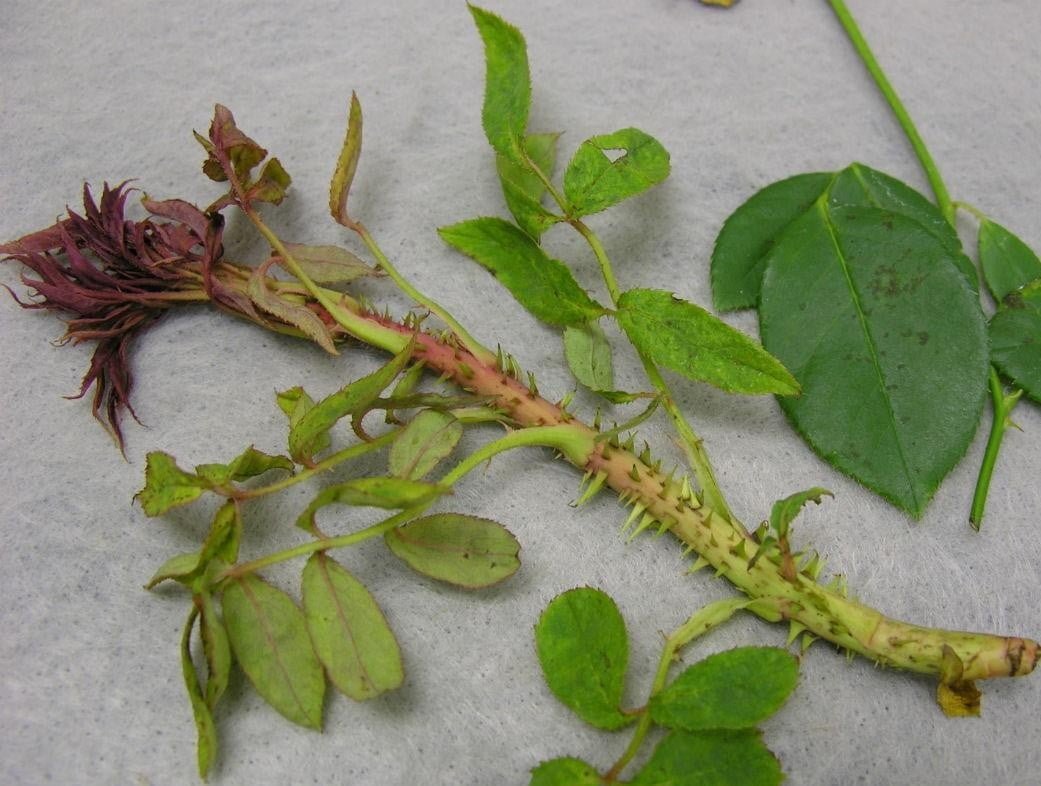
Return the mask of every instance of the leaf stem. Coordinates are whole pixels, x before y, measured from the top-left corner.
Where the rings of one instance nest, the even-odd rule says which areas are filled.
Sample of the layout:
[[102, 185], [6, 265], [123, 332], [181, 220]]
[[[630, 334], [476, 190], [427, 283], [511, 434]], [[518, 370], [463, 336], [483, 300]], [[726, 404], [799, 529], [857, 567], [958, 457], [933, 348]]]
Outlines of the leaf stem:
[[993, 404], [993, 417], [982, 463], [975, 490], [970, 515], [970, 522], [977, 531], [981, 528], [990, 484], [998, 455], [1005, 433], [1013, 424], [1010, 417], [1022, 394], [1022, 390], [1014, 388], [1006, 392], [995, 369], [991, 366], [989, 378], [989, 388]]
[[843, 0], [829, 0], [830, 6], [843, 27], [850, 41], [890, 107], [912, 147], [928, 179], [937, 201], [940, 211], [953, 227], [955, 222], [955, 208], [939, 170], [926, 145], [904, 105], [874, 55], [851, 13]]
[[620, 758], [615, 763], [602, 777], [608, 783], [614, 783], [622, 771], [636, 755], [652, 725], [652, 720], [649, 709], [650, 701], [665, 688], [670, 668], [677, 659], [679, 651], [693, 640], [729, 620], [735, 613], [751, 605], [755, 602], [744, 598], [736, 597], [713, 602], [695, 612], [686, 622], [670, 634], [666, 639], [659, 662], [658, 668], [649, 693], [647, 704], [641, 712], [640, 720], [634, 730], [632, 739]]

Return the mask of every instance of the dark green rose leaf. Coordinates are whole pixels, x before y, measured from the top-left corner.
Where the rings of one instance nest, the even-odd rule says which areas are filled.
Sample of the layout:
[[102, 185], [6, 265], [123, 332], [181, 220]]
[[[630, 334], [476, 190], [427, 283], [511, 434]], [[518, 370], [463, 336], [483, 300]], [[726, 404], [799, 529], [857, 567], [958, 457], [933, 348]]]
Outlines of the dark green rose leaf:
[[378, 370], [349, 384], [306, 410], [291, 427], [289, 438], [290, 455], [296, 460], [305, 463], [310, 462], [317, 449], [328, 437], [329, 429], [342, 418], [364, 408], [389, 386], [410, 360], [414, 346], [410, 343], [388, 363]]
[[309, 559], [303, 571], [302, 582], [303, 607], [308, 629], [317, 655], [333, 684], [344, 694], [357, 701], [369, 699], [401, 685], [404, 675], [399, 646], [382, 612], [366, 588], [335, 561], [319, 552]]
[[603, 592], [590, 588], [577, 588], [555, 597], [543, 612], [535, 629], [537, 652], [547, 684], [558, 699], [591, 725], [605, 729], [618, 729], [630, 723], [635, 718], [622, 712], [621, 703], [628, 658], [628, 644], [624, 621], [613, 600]]
[[997, 368], [1036, 401], [1041, 402], [1041, 279], [1032, 285], [1007, 295], [1002, 308], [992, 317], [989, 327], [992, 361]]
[[145, 514], [150, 517], [162, 515], [174, 507], [190, 503], [199, 497], [210, 485], [207, 481], [178, 467], [174, 458], [167, 453], [156, 451], [148, 454], [146, 459], [145, 486], [136, 494], [135, 499], [139, 501]]
[[980, 224], [978, 239], [979, 258], [987, 285], [996, 300], [1001, 301], [1009, 294], [1041, 278], [1041, 262], [1036, 253], [1011, 232], [995, 222], [984, 219]]
[[617, 320], [635, 346], [652, 361], [692, 379], [709, 383], [729, 392], [752, 394], [775, 393], [781, 395], [791, 395], [799, 392], [799, 385], [783, 365], [753, 340], [696, 305], [661, 290], [635, 289], [623, 293], [619, 298]]
[[523, 306], [538, 318], [550, 324], [564, 326], [585, 324], [605, 313], [605, 309], [586, 294], [563, 263], [548, 256], [530, 236], [510, 222], [497, 218], [486, 217], [467, 221], [438, 229], [440, 236], [450, 245], [473, 259], [493, 273]]
[[[529, 168], [518, 163], [512, 158], [499, 154], [496, 158], [496, 164], [507, 206], [519, 227], [536, 240], [551, 226], [561, 219], [543, 205], [546, 187], [542, 179]], [[556, 157], [556, 144], [560, 134], [554, 133], [530, 134], [524, 138], [524, 149], [529, 160], [548, 177], [552, 175]]]
[[711, 260], [711, 281], [714, 305], [720, 312], [752, 307], [757, 305], [766, 258], [787, 227], [810, 208], [827, 188], [834, 178], [834, 173], [809, 173], [795, 176], [769, 185], [757, 192], [727, 218], [717, 238]]
[[659, 142], [649, 135], [635, 128], [626, 128], [610, 134], [592, 137], [581, 144], [565, 171], [563, 185], [570, 215], [580, 217], [601, 211], [626, 199], [644, 192], [667, 178], [670, 171], [669, 154]]
[[934, 235], [909, 218], [872, 207], [829, 207], [821, 201], [787, 230], [772, 253], [764, 277], [759, 311], [763, 344], [792, 371], [804, 391], [800, 397], [781, 399], [782, 406], [799, 432], [823, 458], [915, 516], [920, 515], [942, 479], [964, 453], [976, 429], [985, 394], [988, 362], [986, 328], [977, 296], [952, 259], [952, 252]]
[[629, 786], [776, 786], [785, 779], [777, 759], [762, 743], [758, 733], [752, 730], [710, 731], [695, 733], [676, 731], [669, 733], [657, 746], [650, 759], [640, 772], [629, 782]]
[[515, 537], [499, 523], [486, 519], [449, 513], [444, 513], [414, 520], [387, 533], [385, 539], [391, 551], [418, 572], [436, 579], [465, 588], [478, 588], [492, 585], [510, 577], [520, 566], [518, 555], [520, 547]]
[[403, 478], [381, 477], [362, 477], [324, 488], [297, 519], [297, 526], [312, 533], [315, 525], [315, 515], [320, 509], [332, 504], [338, 504], [389, 509], [401, 509], [428, 502], [450, 491], [450, 487]]
[[737, 729], [752, 728], [776, 712], [795, 688], [798, 680], [798, 665], [796, 659], [783, 649], [768, 647], [743, 647], [712, 655], [686, 669], [669, 685], [651, 700], [650, 711], [654, 722], [667, 727], [695, 731], [710, 729]]
[[568, 757], [550, 760], [542, 763], [533, 770], [529, 786], [600, 786], [603, 782], [596, 770], [588, 764], [580, 759]]
[[413, 418], [393, 442], [389, 454], [389, 466], [391, 474], [398, 477], [419, 480], [434, 469], [440, 461], [449, 456], [463, 435], [463, 426], [455, 417], [447, 413], [424, 409]]
[[230, 581], [224, 592], [222, 605], [225, 625], [235, 658], [260, 695], [281, 714], [292, 722], [314, 729], [321, 729], [325, 681], [322, 666], [314, 652], [303, 613], [288, 595], [251, 574]]
[[485, 47], [486, 79], [482, 121], [488, 141], [497, 153], [522, 164], [521, 144], [526, 130], [531, 91], [529, 71], [525, 40], [519, 30], [493, 13], [470, 5], [470, 10]]

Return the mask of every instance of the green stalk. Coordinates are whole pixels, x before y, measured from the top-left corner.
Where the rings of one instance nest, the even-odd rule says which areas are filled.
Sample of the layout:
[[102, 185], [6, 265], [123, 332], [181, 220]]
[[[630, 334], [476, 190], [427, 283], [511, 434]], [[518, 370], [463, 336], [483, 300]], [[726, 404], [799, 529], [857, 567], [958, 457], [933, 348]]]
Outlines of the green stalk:
[[[865, 66], [889, 105], [911, 145], [929, 181], [940, 210], [950, 226], [956, 230], [956, 210], [960, 204], [981, 219], [983, 215], [970, 206], [952, 201], [939, 170], [916, 126], [874, 55], [844, 0], [829, 0], [831, 7]], [[1004, 436], [1009, 426], [1008, 415], [1015, 406], [1022, 391], [1012, 390], [1006, 395], [997, 379], [996, 372], [992, 367], [990, 388], [993, 416], [985, 454], [977, 480], [970, 516], [970, 522], [977, 531], [981, 528], [991, 478]]]

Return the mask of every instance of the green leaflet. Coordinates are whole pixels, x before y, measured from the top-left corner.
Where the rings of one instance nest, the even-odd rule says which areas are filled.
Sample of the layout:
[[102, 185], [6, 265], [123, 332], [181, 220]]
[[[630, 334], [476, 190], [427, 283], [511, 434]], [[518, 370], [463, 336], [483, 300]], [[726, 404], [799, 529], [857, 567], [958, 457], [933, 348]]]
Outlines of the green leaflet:
[[134, 497], [139, 501], [145, 514], [150, 517], [160, 516], [177, 506], [188, 504], [198, 498], [210, 486], [206, 481], [191, 473], [186, 472], [178, 467], [175, 458], [166, 453], [154, 450], [146, 455], [145, 485]]
[[712, 655], [689, 667], [650, 702], [650, 712], [654, 722], [667, 727], [695, 731], [710, 729], [744, 729], [753, 727], [776, 712], [795, 688], [798, 680], [798, 666], [795, 658], [783, 649], [768, 647], [743, 647]]
[[564, 194], [569, 206], [569, 216], [580, 217], [601, 211], [628, 198], [641, 193], [666, 179], [670, 171], [669, 155], [662, 145], [651, 136], [635, 128], [626, 128], [610, 134], [592, 137], [581, 144], [565, 171], [563, 182]]
[[182, 674], [192, 710], [197, 732], [197, 766], [200, 777], [205, 779], [217, 754], [218, 742], [215, 725], [210, 708], [203, 696], [203, 691], [191, 655], [191, 634], [198, 612], [193, 608], [189, 616], [182, 635], [180, 650]]
[[830, 491], [819, 487], [815, 487], [810, 489], [798, 492], [774, 503], [771, 510], [770, 523], [771, 529], [779, 535], [783, 537], [787, 536], [790, 524], [798, 515], [804, 506], [811, 501], [820, 504], [823, 496], [833, 496]]
[[577, 758], [567, 757], [550, 760], [542, 763], [533, 770], [529, 786], [600, 786], [603, 782], [595, 769], [585, 762]]
[[808, 210], [826, 189], [835, 176], [831, 173], [809, 173], [794, 176], [767, 186], [751, 197], [727, 218], [716, 240], [711, 261], [711, 282], [714, 306], [721, 311], [756, 307], [767, 256], [779, 237], [792, 222]]
[[380, 276], [381, 272], [365, 263], [353, 253], [341, 247], [333, 245], [312, 245], [292, 243], [284, 243], [286, 248], [305, 273], [316, 283], [324, 285], [336, 285], [349, 283], [359, 278]]
[[628, 642], [624, 621], [614, 601], [603, 592], [590, 588], [578, 588], [564, 593], [553, 599], [542, 613], [535, 629], [537, 653], [548, 685], [556, 697], [588, 723], [602, 729], [619, 729], [635, 719], [623, 713], [620, 708], [628, 657]]
[[363, 122], [361, 106], [356, 94], [352, 92], [348, 113], [348, 125], [344, 140], [330, 184], [330, 194], [329, 203], [330, 213], [334, 221], [341, 222], [347, 220], [347, 203], [351, 186], [355, 175], [361, 151], [363, 131]]
[[316, 313], [304, 305], [288, 301], [269, 288], [268, 265], [266, 264], [254, 269], [250, 277], [247, 290], [249, 298], [261, 311], [274, 316], [287, 324], [295, 327], [332, 355], [338, 354], [328, 327]]
[[549, 257], [528, 234], [504, 219], [485, 216], [438, 229], [440, 236], [449, 244], [491, 271], [519, 302], [536, 317], [550, 324], [564, 326], [583, 325], [605, 313], [605, 309], [586, 294], [563, 263]]
[[227, 564], [234, 564], [237, 560], [242, 531], [242, 522], [236, 504], [233, 500], [229, 500], [219, 508], [209, 531], [200, 551], [198, 569], [200, 573], [213, 559], [218, 559]]
[[989, 325], [989, 335], [991, 347], [991, 359], [995, 366], [1035, 401], [1041, 402], [1041, 279], [1032, 285], [1006, 296], [1002, 307], [992, 318]]
[[635, 346], [654, 362], [692, 379], [710, 383], [726, 391], [751, 394], [777, 393], [784, 396], [798, 393], [799, 385], [781, 363], [750, 338], [699, 307], [662, 290], [634, 289], [623, 293], [619, 299], [617, 319]]
[[1025, 286], [1035, 280], [1041, 279], [1041, 259], [1020, 239], [1002, 226], [984, 218], [980, 224], [978, 238], [978, 249], [980, 262], [987, 285], [996, 300], [1001, 301], [1009, 294]]
[[450, 454], [462, 436], [463, 426], [453, 415], [433, 410], [423, 410], [414, 417], [392, 443], [389, 454], [389, 468], [392, 475], [408, 479], [419, 480], [433, 470], [439, 462]]
[[[290, 431], [294, 428], [308, 411], [314, 407], [315, 402], [299, 385], [287, 390], [276, 394], [276, 403], [289, 420]], [[312, 453], [317, 454], [330, 446], [330, 436], [327, 432], [315, 437], [312, 443]]]
[[[547, 189], [544, 183], [528, 166], [519, 164], [512, 158], [499, 154], [496, 158], [496, 165], [506, 203], [518, 226], [537, 241], [546, 230], [561, 219], [541, 204]], [[559, 137], [558, 133], [527, 134], [523, 143], [526, 155], [535, 166], [548, 177], [553, 173], [556, 157], [556, 144]]]
[[711, 278], [714, 304], [720, 311], [755, 307], [759, 299], [762, 278], [771, 252], [794, 222], [815, 208], [815, 203], [823, 194], [830, 207], [853, 206], [871, 206], [910, 218], [920, 224], [950, 252], [950, 258], [975, 289], [977, 285], [975, 270], [971, 262], [962, 252], [960, 241], [939, 210], [922, 195], [899, 180], [859, 163], [855, 163], [837, 173], [810, 173], [796, 176], [768, 185], [754, 195], [730, 215], [718, 235], [711, 262]]
[[227, 633], [236, 659], [257, 691], [272, 707], [289, 720], [309, 728], [320, 729], [322, 724], [322, 710], [325, 688], [325, 675], [312, 647], [303, 614], [289, 596], [253, 575], [247, 575], [230, 582], [224, 592], [222, 606]]
[[362, 477], [327, 487], [320, 491], [297, 520], [296, 526], [313, 533], [315, 525], [315, 514], [322, 508], [332, 504], [373, 507], [387, 509], [403, 509], [428, 502], [450, 491], [449, 487], [402, 478], [380, 477]]
[[257, 179], [247, 190], [247, 196], [251, 201], [265, 202], [277, 205], [282, 202], [291, 183], [291, 177], [277, 158], [271, 158], [266, 162]]
[[267, 454], [250, 446], [241, 454], [227, 464], [210, 464], [196, 465], [195, 470], [198, 475], [214, 485], [223, 485], [227, 483], [251, 478], [275, 469], [285, 470], [291, 472], [295, 469], [293, 462], [285, 456]]
[[919, 516], [944, 476], [962, 456], [976, 429], [986, 389], [987, 353], [985, 326], [977, 297], [942, 242], [916, 222], [900, 215], [870, 207], [830, 207], [822, 201], [787, 229], [770, 256], [760, 299], [760, 326], [764, 345], [792, 370], [804, 390], [801, 398], [781, 399], [781, 405], [801, 434], [823, 458], [915, 516]]
[[734, 731], [709, 731], [696, 734], [682, 731], [672, 731], [658, 744], [650, 759], [640, 772], [629, 782], [629, 786], [775, 786], [785, 779], [777, 760], [761, 741], [757, 732], [750, 730]]
[[485, 97], [482, 112], [482, 123], [489, 142], [496, 152], [522, 164], [521, 144], [527, 125], [531, 88], [525, 40], [519, 30], [491, 12], [469, 5], [470, 10], [485, 47], [486, 73]]
[[569, 367], [579, 382], [594, 391], [611, 391], [614, 385], [612, 351], [604, 332], [596, 322], [590, 322], [583, 325], [570, 326], [565, 329], [563, 337], [565, 357]]
[[227, 688], [232, 664], [232, 658], [227, 633], [222, 621], [219, 617], [211, 595], [207, 591], [198, 595], [196, 599], [200, 613], [200, 632], [208, 673], [205, 689], [205, 699], [208, 709], [213, 710]]
[[399, 646], [382, 612], [367, 589], [341, 566], [323, 553], [317, 552], [309, 558], [302, 575], [302, 598], [307, 627], [317, 655], [324, 666], [331, 682], [344, 694], [357, 701], [364, 701], [401, 685], [404, 675]]
[[290, 454], [296, 460], [307, 464], [328, 437], [328, 431], [338, 420], [363, 408], [376, 398], [388, 386], [407, 364], [414, 349], [411, 342], [382, 368], [353, 382], [304, 411], [296, 422], [291, 424], [289, 439]]
[[450, 513], [444, 513], [414, 520], [386, 533], [385, 540], [392, 552], [419, 573], [463, 588], [480, 588], [500, 582], [515, 573], [520, 564], [518, 557], [520, 547], [515, 537], [499, 523], [486, 519]]
[[172, 580], [182, 583], [190, 583], [190, 577], [195, 571], [199, 563], [199, 552], [174, 555], [162, 564], [145, 586], [145, 589], [151, 589], [163, 581]]

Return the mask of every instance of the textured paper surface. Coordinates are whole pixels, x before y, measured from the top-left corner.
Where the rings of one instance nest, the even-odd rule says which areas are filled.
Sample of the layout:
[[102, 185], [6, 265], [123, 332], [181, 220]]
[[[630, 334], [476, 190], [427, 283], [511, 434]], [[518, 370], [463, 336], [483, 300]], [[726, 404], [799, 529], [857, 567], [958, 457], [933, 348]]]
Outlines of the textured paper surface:
[[[353, 205], [403, 271], [489, 344], [503, 343], [555, 398], [573, 388], [555, 333], [532, 322], [487, 273], [442, 245], [435, 227], [504, 208], [479, 120], [483, 75], [481, 47], [463, 2], [246, 3], [50, 2], [7, 0], [0, 37], [0, 238], [9, 239], [44, 225], [78, 201], [81, 183], [133, 179], [153, 197], [182, 196], [206, 204], [217, 192], [201, 175], [191, 128], [204, 129], [216, 100], [231, 106], [243, 128], [280, 157], [295, 179], [291, 198], [272, 220], [293, 241], [343, 242], [342, 233], [324, 217], [328, 178], [341, 140], [349, 91], [357, 90], [366, 111], [366, 140]], [[127, 423], [127, 463], [90, 416], [88, 402], [62, 399], [77, 390], [90, 348], [52, 346], [62, 327], [49, 315], [22, 312], [10, 301], [0, 303], [0, 479], [0, 671], [0, 782], [179, 785], [194, 782], [194, 732], [179, 673], [177, 647], [187, 603], [174, 589], [147, 594], [140, 587], [168, 555], [194, 547], [204, 523], [191, 509], [150, 521], [132, 503], [148, 449], [170, 450], [188, 465], [229, 458], [247, 444], [278, 451], [285, 439], [273, 392], [300, 383], [317, 395], [376, 367], [377, 354], [353, 348], [339, 359], [203, 309], [172, 315], [147, 336], [134, 356], [137, 410], [144, 426]], [[401, 691], [364, 705], [330, 699], [323, 735], [289, 726], [237, 677], [217, 716], [222, 748], [214, 784], [525, 784], [529, 768], [549, 757], [574, 754], [607, 768], [628, 738], [587, 730], [553, 699], [540, 680], [530, 631], [541, 607], [563, 588], [591, 584], [612, 593], [630, 624], [633, 676], [628, 700], [641, 703], [666, 632], [701, 604], [731, 592], [721, 580], [684, 576], [678, 548], [666, 538], [622, 545], [618, 505], [607, 493], [577, 512], [566, 505], [577, 493], [578, 474], [533, 450], [500, 458], [458, 488], [453, 508], [506, 521], [522, 542], [524, 566], [515, 578], [490, 592], [459, 593], [412, 574], [377, 542], [341, 555], [378, 598], [402, 643], [408, 677]], [[912, 153], [824, 3], [746, 0], [728, 12], [689, 0], [488, 1], [527, 34], [534, 81], [532, 129], [563, 132], [564, 152], [588, 136], [635, 124], [658, 137], [672, 154], [673, 177], [653, 192], [592, 221], [613, 256], [623, 285], [670, 288], [700, 303], [710, 303], [707, 262], [722, 219], [757, 188], [795, 172], [836, 169], [856, 159], [926, 188]], [[817, 484], [837, 495], [797, 520], [794, 538], [821, 550], [860, 598], [899, 618], [926, 624], [1034, 636], [1041, 634], [1040, 409], [1022, 405], [1000, 460], [983, 534], [971, 533], [966, 518], [985, 435], [982, 431], [917, 524], [824, 465], [793, 435], [773, 400], [735, 398], [677, 379], [676, 394], [703, 436], [738, 513], [750, 522], [766, 515], [774, 498]], [[853, 2], [866, 34], [917, 121], [953, 191], [1040, 248], [1041, 8], [1033, 2]], [[1041, 677], [986, 684], [982, 720], [948, 720], [935, 708], [931, 681], [881, 670], [818, 643], [804, 657], [800, 689], [764, 731], [794, 784], [1034, 784], [1041, 764]], [[249, 554], [273, 548], [307, 500], [305, 491], [248, 510]], [[694, 646], [690, 658], [742, 643], [784, 644], [785, 629], [742, 617]], [[545, 241], [554, 255], [574, 261], [584, 286], [596, 287], [596, 264], [577, 238], [557, 229]], [[256, 261], [265, 251], [234, 218], [230, 255]], [[679, 460], [664, 420], [654, 420], [644, 432], [668, 459]], [[619, 385], [641, 387], [638, 363], [619, 352]], [[270, 575], [288, 589], [299, 580], [296, 566]], [[19, 289], [15, 267], [3, 266], [0, 281]], [[732, 323], [754, 333], [754, 317], [738, 314]], [[400, 312], [407, 302], [371, 292]], [[973, 221], [959, 224], [971, 244]]]

